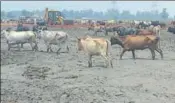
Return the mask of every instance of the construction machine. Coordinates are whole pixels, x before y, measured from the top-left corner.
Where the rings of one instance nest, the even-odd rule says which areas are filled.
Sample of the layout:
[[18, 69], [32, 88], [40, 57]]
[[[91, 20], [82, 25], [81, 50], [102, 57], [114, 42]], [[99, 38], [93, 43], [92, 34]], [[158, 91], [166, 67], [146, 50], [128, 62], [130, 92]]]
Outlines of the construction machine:
[[59, 24], [63, 25], [64, 24], [64, 20], [62, 19], [64, 19], [61, 12], [56, 10], [48, 10], [48, 8], [45, 9], [45, 14], [44, 18], [47, 23], [47, 24], [54, 25], [52, 24], [56, 25]]

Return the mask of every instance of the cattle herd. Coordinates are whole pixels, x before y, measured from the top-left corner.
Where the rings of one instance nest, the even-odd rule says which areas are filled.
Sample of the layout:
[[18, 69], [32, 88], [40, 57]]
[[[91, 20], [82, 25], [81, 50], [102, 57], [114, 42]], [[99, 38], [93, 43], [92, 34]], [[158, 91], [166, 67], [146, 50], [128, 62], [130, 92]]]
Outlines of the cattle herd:
[[[104, 57], [104, 59], [109, 61], [109, 57], [108, 53], [110, 52], [110, 46], [116, 44], [120, 45], [123, 49], [122, 54], [121, 52], [120, 59], [121, 59], [123, 55], [126, 51], [132, 51], [133, 57], [135, 60], [135, 50], [142, 50], [147, 48], [151, 51], [152, 57], [152, 59], [155, 59], [155, 50], [160, 53], [162, 60], [163, 58], [163, 53], [161, 49], [160, 48], [160, 37], [161, 39], [160, 31], [161, 29], [166, 27], [166, 23], [161, 23], [158, 21], [145, 22], [143, 21], [132, 21], [129, 26], [112, 26], [112, 25], [99, 22], [94, 23], [94, 22], [90, 23], [88, 30], [90, 30], [94, 31], [95, 36], [97, 36], [97, 32], [104, 32], [105, 35], [108, 35], [108, 32], [113, 32], [113, 36], [111, 37], [110, 41], [106, 40], [103, 39], [105, 38], [93, 38], [89, 36], [86, 36], [82, 38], [78, 38], [78, 46], [79, 50], [84, 50], [89, 56], [88, 66], [91, 67], [92, 65], [91, 57], [94, 55], [100, 55]], [[62, 31], [51, 31], [47, 30], [47, 27], [45, 27], [33, 26], [33, 27], [32, 31], [21, 24], [19, 24], [16, 31], [12, 30], [8, 28], [7, 30], [2, 30], [1, 34], [2, 36], [3, 34], [7, 41], [8, 46], [8, 50], [10, 50], [11, 45], [17, 44], [20, 51], [20, 47], [19, 45], [20, 43], [22, 48], [24, 43], [30, 43], [32, 50], [38, 50], [37, 41], [42, 39], [44, 42], [47, 48], [47, 52], [51, 51], [52, 53], [51, 44], [56, 45], [60, 48], [57, 50], [57, 54], [58, 54], [62, 47], [62, 45], [66, 45], [67, 51], [69, 51], [68, 42], [68, 37], [69, 37], [67, 33]], [[172, 27], [168, 27], [168, 31], [171, 32], [175, 33], [175, 27], [170, 26]], [[112, 62], [110, 59], [110, 63], [112, 67]], [[35, 44], [33, 47], [33, 43]]]
[[[120, 56], [121, 60], [123, 55], [126, 51], [132, 51], [133, 57], [134, 60], [135, 58], [135, 50], [140, 50], [149, 49], [151, 52], [153, 61], [155, 58], [155, 51], [159, 52], [163, 60], [163, 53], [161, 49], [160, 48], [160, 38], [161, 40], [160, 30], [166, 27], [166, 23], [161, 23], [158, 21], [145, 22], [143, 21], [132, 21], [129, 26], [114, 26], [112, 25], [99, 22], [94, 23], [94, 22], [90, 23], [88, 30], [93, 30], [96, 37], [98, 32], [104, 32], [105, 35], [108, 35], [108, 32], [113, 32], [113, 36], [111, 36], [110, 40], [106, 40], [103, 38], [99, 38], [97, 37], [93, 38], [87, 35], [85, 37], [79, 38], [77, 36], [78, 44], [78, 50], [82, 50], [86, 52], [87, 53], [89, 57], [88, 64], [89, 67], [92, 67], [92, 61], [91, 59], [93, 55], [100, 55], [112, 65], [112, 60], [109, 60], [110, 57], [109, 54], [112, 45], [116, 44], [120, 45], [123, 49], [123, 50]], [[30, 43], [32, 50], [33, 50], [37, 51], [38, 49], [37, 42], [41, 40], [41, 39], [45, 41], [44, 42], [47, 48], [47, 52], [51, 51], [52, 53], [51, 45], [56, 45], [60, 48], [57, 51], [57, 55], [61, 49], [64, 44], [68, 53], [69, 49], [69, 46], [68, 48], [69, 40], [69, 34], [65, 32], [61, 31], [53, 31], [47, 30], [47, 27], [45, 27], [33, 26], [33, 29], [31, 30], [19, 24], [17, 28], [17, 30], [12, 30], [8, 28], [7, 30], [2, 30], [1, 33], [6, 39], [8, 46], [8, 50], [10, 50], [11, 46], [17, 44], [19, 49], [26, 43]], [[175, 33], [175, 27], [171, 26], [172, 27], [168, 27], [168, 31], [171, 32]], [[34, 47], [33, 45], [34, 42]], [[21, 47], [20, 46], [21, 43]]]
[[[68, 65], [71, 66], [71, 64], [66, 64], [63, 58], [59, 58], [62, 52], [61, 51], [64, 51], [64, 58], [69, 58], [68, 61], [77, 60], [77, 65], [78, 65], [77, 70], [79, 71], [74, 72], [75, 74], [80, 73], [79, 76], [81, 76], [81, 73], [87, 74], [89, 76], [83, 77], [86, 80], [86, 78], [92, 78], [86, 71], [91, 71], [93, 69], [94, 73], [91, 73], [95, 75], [95, 72], [98, 75], [98, 78], [92, 80], [94, 80], [94, 82], [92, 81], [92, 85], [97, 85], [95, 88], [102, 88], [105, 85], [111, 86], [104, 83], [111, 83], [113, 82], [118, 84], [120, 84], [120, 82], [124, 84], [128, 84], [123, 82], [125, 77], [130, 74], [127, 74], [127, 71], [132, 71], [132, 70], [126, 69], [128, 61], [124, 61], [123, 64], [121, 62], [125, 53], [125, 57], [127, 54], [126, 52], [129, 51], [132, 53], [132, 58], [131, 61], [128, 62], [134, 61], [136, 63], [131, 65], [138, 66], [138, 68], [143, 68], [138, 66], [140, 62], [142, 61], [144, 67], [149, 66], [143, 61], [141, 59], [136, 58], [136, 53], [139, 53], [137, 51], [140, 50], [140, 52], [145, 52], [143, 50], [148, 50], [152, 54], [145, 59], [150, 59], [149, 62], [154, 64], [156, 62], [164, 63], [162, 61], [169, 62], [163, 59], [166, 58], [167, 52], [163, 48], [165, 45], [162, 43], [162, 30], [172, 33], [173, 36], [175, 34], [175, 27], [173, 22], [171, 23], [171, 26], [169, 26], [166, 23], [163, 23], [158, 21], [137, 21], [135, 20], [128, 23], [123, 23], [122, 21], [116, 25], [111, 23], [105, 23], [105, 22], [89, 22], [88, 26], [86, 28], [83, 28], [83, 31], [81, 35], [73, 35], [74, 33], [72, 32], [63, 31], [66, 29], [52, 30], [47, 26], [41, 27], [40, 26], [34, 26], [31, 29], [20, 24], [14, 29], [8, 28], [8, 29], [1, 30], [1, 40], [3, 39], [5, 41], [4, 44], [7, 44], [7, 48], [5, 48], [8, 52], [13, 52], [13, 48], [15, 46], [18, 48], [18, 51], [15, 51], [24, 56], [23, 54], [30, 51], [25, 51], [26, 47], [23, 46], [25, 44], [30, 44], [30, 50], [33, 50], [30, 52], [35, 53], [30, 55], [32, 55], [32, 58], [34, 58], [34, 56], [37, 56], [37, 53], [43, 54], [42, 56], [44, 57], [38, 57], [41, 56], [40, 54], [32, 63], [35, 63], [37, 59], [39, 61], [37, 58], [43, 58], [42, 61], [44, 66], [45, 65], [50, 63], [56, 63], [56, 68], [64, 68], [59, 66], [62, 65], [62, 63], [65, 63], [66, 66]], [[53, 80], [47, 79], [43, 83], [42, 80], [34, 81], [35, 83], [29, 85], [27, 83], [28, 87], [35, 88], [30, 86], [37, 84], [36, 87], [41, 89], [41, 91], [46, 90], [47, 91], [48, 89], [49, 93], [46, 93], [48, 97], [42, 97], [43, 101], [49, 98], [53, 98], [54, 100], [58, 100], [54, 99], [60, 96], [55, 96], [56, 94], [53, 94], [55, 97], [52, 97], [52, 93], [50, 91], [54, 93], [59, 91], [60, 93], [63, 93], [59, 95], [68, 95], [64, 97], [71, 99], [71, 96], [78, 94], [70, 94], [68, 92], [77, 92], [72, 90], [64, 92], [57, 88], [71, 88], [71, 86], [66, 87], [58, 87], [58, 85], [55, 83], [62, 82], [60, 80], [63, 78], [62, 75], [68, 75], [70, 73], [66, 74], [66, 71], [62, 69], [61, 72], [65, 74], [57, 75], [56, 79]], [[111, 98], [116, 101], [118, 98], [123, 98], [122, 95], [127, 95], [129, 99], [129, 92], [128, 91], [134, 91], [133, 94], [137, 93], [135, 91], [139, 91], [139, 93], [148, 93], [151, 94], [152, 92], [145, 90], [142, 90], [140, 88], [143, 88], [143, 85], [141, 85], [132, 88], [131, 90], [128, 89], [127, 94], [125, 94], [126, 91], [124, 92], [122, 90], [123, 87], [116, 87], [112, 90], [106, 90], [108, 92], [105, 92], [105, 90], [99, 91], [100, 102], [99, 103], [108, 102], [114, 103], [115, 102], [109, 99], [103, 100], [105, 98]], [[97, 58], [103, 58], [104, 61], [104, 65], [99, 67], [102, 70], [103, 69], [104, 71], [97, 71], [96, 66], [94, 64], [98, 63], [99, 61], [94, 61], [92, 59], [93, 56], [97, 60]], [[105, 74], [112, 73], [111, 75], [108, 76], [111, 78], [113, 73], [111, 71], [115, 72], [120, 72], [119, 74], [113, 74], [120, 79], [117, 79], [118, 81], [116, 82], [116, 79], [107, 79], [107, 81], [105, 82], [105, 76], [103, 79], [100, 79], [100, 76], [104, 76]], [[31, 90], [37, 94], [30, 94], [36, 101], [33, 101], [32, 99], [28, 98], [28, 101], [37, 102], [37, 100], [41, 101], [32, 95], [40, 96], [36, 93], [38, 89], [35, 91], [35, 89]], [[90, 86], [83, 91], [82, 92], [82, 95], [88, 91], [87, 95], [92, 92], [93, 95], [93, 91], [90, 91], [88, 88], [91, 88]], [[75, 79], [75, 78], [80, 78], [75, 76], [73, 76], [64, 81], [64, 83], [62, 85], [67, 85], [70, 83], [66, 84], [66, 81], [71, 78], [71, 80]], [[30, 75], [39, 75], [37, 74], [39, 70], [36, 69], [27, 73], [35, 73]], [[152, 97], [150, 101], [156, 98], [161, 98], [162, 94]], [[137, 80], [132, 82], [132, 79], [135, 79], [131, 77], [129, 77], [127, 79], [135, 84]], [[83, 66], [81, 63], [87, 60], [87, 65], [86, 67]], [[99, 86], [97, 84], [95, 84], [95, 81], [98, 81], [99, 83], [103, 82], [101, 85], [103, 85], [102, 87]], [[117, 46], [121, 49], [121, 53], [115, 51]], [[161, 58], [156, 60], [156, 53], [158, 53], [160, 55]], [[172, 95], [167, 95], [172, 98], [170, 100], [175, 100], [173, 92]], [[114, 58], [118, 58], [117, 56], [119, 55], [119, 60], [117, 60], [117, 63], [114, 62]], [[139, 75], [139, 73], [136, 72], [137, 70], [134, 71], [132, 75]], [[27, 95], [21, 91], [26, 91], [26, 90], [22, 90], [22, 88], [16, 87], [15, 88], [19, 88], [21, 90], [20, 93]], [[132, 102], [131, 98], [127, 103], [140, 103], [140, 102]], [[83, 103], [86, 102], [86, 100], [83, 100], [80, 102], [73, 102], [73, 103]], [[124, 65], [126, 68], [118, 69], [121, 65]], [[96, 103], [97, 101], [93, 98], [91, 103]], [[60, 73], [60, 71], [55, 70], [53, 74], [50, 75], [56, 75], [54, 73], [59, 72]], [[80, 80], [77, 79], [77, 81], [71, 81], [72, 82], [80, 83]], [[78, 57], [80, 55], [86, 57], [83, 59]], [[46, 59], [43, 59], [47, 57], [49, 62], [46, 63], [43, 61], [47, 61]], [[88, 96], [85, 95], [85, 97], [78, 97], [78, 98], [88, 98]], [[69, 57], [70, 55], [79, 55], [74, 57]], [[3, 69], [3, 72], [10, 72], [10, 71]], [[50, 87], [48, 85], [51, 85], [51, 83], [55, 85], [53, 87]], [[75, 87], [77, 91], [80, 91], [79, 87]], [[58, 62], [54, 62], [54, 60], [59, 59], [60, 61]], [[3, 85], [3, 91], [5, 96], [4, 88], [7, 88]], [[53, 46], [56, 46], [56, 51], [54, 51]], [[78, 69], [78, 67], [81, 68], [86, 68], [87, 67], [88, 69]], [[105, 68], [111, 68], [111, 69], [104, 69], [102, 68], [104, 66]], [[120, 74], [122, 70], [126, 73]], [[120, 94], [116, 94], [113, 91], [114, 90], [116, 93], [122, 92]], [[120, 88], [120, 90], [115, 90], [115, 88]], [[143, 69], [140, 69], [138, 71], [141, 71], [142, 73]], [[85, 84], [86, 87], [88, 84], [86, 85], [86, 81], [83, 82]], [[126, 98], [123, 99], [123, 101], [125, 103]], [[72, 37], [75, 37], [74, 40], [72, 40]], [[137, 63], [135, 61], [138, 60], [139, 63]], [[30, 66], [28, 68], [35, 68]], [[144, 84], [144, 82], [140, 80], [140, 83], [142, 82]], [[41, 81], [43, 84], [39, 85]], [[157, 64], [154, 65], [155, 69]], [[105, 97], [102, 99], [100, 96]], [[144, 99], [145, 101], [150, 98]], [[91, 32], [92, 34], [86, 34]], [[43, 47], [40, 44], [44, 44]], [[41, 48], [44, 48], [42, 52]], [[41, 96], [42, 92], [39, 92]], [[75, 45], [76, 47], [74, 47], [72, 45]], [[149, 75], [154, 75], [150, 73]], [[148, 74], [143, 74], [148, 76]], [[153, 84], [157, 82], [152, 82]], [[74, 41], [74, 44], [71, 43]], [[139, 55], [139, 56], [143, 56], [143, 55]], [[63, 60], [63, 62], [61, 62], [61, 60]], [[53, 64], [51, 66], [54, 67]], [[147, 72], [151, 70], [147, 70]], [[3, 78], [7, 78], [3, 76]], [[145, 81], [149, 81], [145, 79]], [[85, 88], [83, 86], [81, 88]], [[91, 100], [87, 100], [87, 101], [91, 101]], [[155, 103], [159, 103], [155, 101]], [[119, 75], [122, 77], [120, 78]], [[55, 89], [56, 87], [58, 90]], [[164, 66], [160, 64], [161, 66]], [[42, 75], [45, 75], [44, 73]], [[157, 74], [158, 76], [161, 76]], [[149, 85], [152, 85], [148, 83]], [[43, 92], [43, 95], [45, 92]], [[119, 103], [121, 103], [122, 100]], [[73, 67], [68, 67], [73, 68]], [[41, 69], [46, 69], [46, 68]], [[163, 87], [168, 88], [168, 87]], [[51, 55], [51, 57], [49, 57]]]

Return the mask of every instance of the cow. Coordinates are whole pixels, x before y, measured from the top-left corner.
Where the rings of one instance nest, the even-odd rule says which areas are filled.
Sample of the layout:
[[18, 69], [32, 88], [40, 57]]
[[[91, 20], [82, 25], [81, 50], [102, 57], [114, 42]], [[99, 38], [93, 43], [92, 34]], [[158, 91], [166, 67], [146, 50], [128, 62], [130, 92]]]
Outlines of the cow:
[[[4, 35], [7, 41], [8, 46], [8, 50], [10, 50], [11, 46], [12, 45], [13, 45], [17, 44], [18, 46], [19, 51], [20, 49], [19, 43], [20, 45], [21, 43], [21, 47], [24, 47], [22, 45], [26, 43], [30, 43], [30, 44], [32, 48], [32, 50], [38, 50], [37, 42], [36, 38], [36, 34], [32, 31], [19, 31], [21, 32], [13, 31], [9, 31], [3, 30], [2, 33], [2, 35]], [[35, 45], [36, 46], [33, 46], [33, 42]]]
[[173, 32], [171, 33], [175, 34], [175, 27], [168, 27], [168, 32]]
[[114, 32], [114, 27], [110, 27], [109, 25], [109, 27], [105, 26], [104, 28], [105, 32], [105, 35], [108, 35], [108, 32]]
[[159, 49], [157, 43], [158, 43], [160, 39], [161, 38], [154, 35], [137, 35], [133, 36], [129, 35], [122, 41], [119, 37], [120, 36], [112, 36], [110, 40], [111, 41], [111, 45], [117, 44], [121, 46], [123, 49], [122, 53], [120, 55], [120, 59], [122, 59], [123, 54], [127, 51], [132, 51], [133, 59], [135, 59], [135, 50], [140, 50], [149, 49], [151, 52], [153, 61], [155, 58], [155, 50], [160, 53], [161, 57], [162, 60], [163, 58], [163, 54], [161, 49]]
[[139, 29], [137, 33], [135, 34], [138, 35], [157, 35], [151, 30], [149, 30]]
[[88, 67], [92, 67], [92, 56], [96, 55], [98, 56], [102, 56], [105, 60], [106, 66], [104, 67], [108, 67], [110, 65], [113, 69], [112, 59], [110, 59], [111, 51], [111, 45], [110, 41], [106, 40], [102, 38], [93, 38], [89, 36], [84, 36], [86, 37], [78, 38], [77, 36], [78, 44], [78, 51], [83, 51], [88, 54]]
[[160, 37], [160, 28], [161, 28], [158, 24], [158, 26], [153, 27], [153, 31], [156, 35]]
[[100, 25], [105, 25], [105, 22], [103, 21], [99, 21], [95, 22], [98, 23]]
[[[154, 33], [152, 34], [154, 34], [160, 37], [160, 32], [161, 26], [159, 25], [157, 26], [153, 26], [153, 28], [149, 27], [151, 28], [150, 31]], [[160, 47], [160, 42], [158, 43], [159, 45], [159, 49]], [[152, 30], [151, 31], [151, 29], [152, 29]]]
[[100, 32], [105, 32], [105, 28], [106, 27], [95, 24], [91, 24], [88, 28], [88, 30], [90, 30], [94, 31], [94, 35], [97, 36], [97, 33]]
[[165, 28], [166, 27], [166, 23], [160, 22], [159, 24], [161, 28]]
[[48, 30], [47, 27], [48, 26], [42, 26], [34, 25], [32, 29], [35, 33], [36, 32], [40, 30]]
[[57, 56], [60, 52], [60, 49], [61, 51], [63, 44], [67, 50], [68, 53], [69, 51], [68, 43], [69, 37], [69, 36], [66, 32], [60, 31], [52, 31], [44, 30], [46, 31], [40, 30], [37, 32], [37, 38], [44, 40], [44, 42], [47, 47], [47, 51], [48, 53], [50, 49], [50, 52], [53, 52], [52, 48], [51, 50], [51, 45], [57, 45], [59, 48], [56, 53], [57, 53]]
[[138, 25], [138, 26], [140, 29], [143, 28], [145, 29], [151, 25], [145, 22], [140, 22]]
[[153, 31], [154, 26], [152, 25], [151, 24], [148, 28], [149, 31]]
[[151, 25], [156, 26], [160, 25], [159, 21], [151, 21]]
[[137, 34], [138, 30], [139, 29], [133, 28], [129, 28], [123, 27], [119, 27], [113, 30], [116, 31], [118, 34], [120, 36], [133, 35]]
[[29, 31], [31, 30], [27, 27], [22, 25], [23, 24], [18, 24], [16, 31]]

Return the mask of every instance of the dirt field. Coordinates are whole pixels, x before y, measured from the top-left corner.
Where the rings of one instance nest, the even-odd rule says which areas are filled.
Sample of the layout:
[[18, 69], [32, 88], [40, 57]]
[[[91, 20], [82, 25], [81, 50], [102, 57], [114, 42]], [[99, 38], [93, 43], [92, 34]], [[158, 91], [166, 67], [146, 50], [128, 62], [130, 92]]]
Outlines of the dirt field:
[[[93, 67], [88, 69], [87, 64], [87, 56], [82, 53], [77, 54], [76, 44], [76, 40], [75, 36], [85, 35], [89, 31], [82, 29], [71, 29], [67, 30], [63, 30], [68, 32], [70, 36], [71, 41], [70, 45], [71, 53], [61, 53], [60, 55], [56, 55], [56, 53], [49, 53], [45, 52], [46, 48], [42, 41], [39, 45], [39, 52], [32, 52], [29, 44], [25, 44], [23, 49], [21, 51], [17, 51], [17, 48], [12, 48], [11, 51], [7, 51], [7, 45], [4, 39], [1, 39], [1, 102], [4, 103], [175, 103], [175, 39], [175, 35], [165, 31], [161, 31], [162, 39], [161, 44], [161, 48], [164, 54], [164, 58], [165, 59], [161, 60], [160, 55], [156, 52], [156, 60], [151, 60], [151, 54], [149, 50], [137, 51], [136, 54], [137, 59], [135, 60], [132, 59], [132, 53], [128, 52], [123, 56], [123, 60], [119, 60], [119, 56], [121, 49], [117, 46], [112, 46], [113, 58], [113, 62], [114, 68], [103, 68], [104, 60], [99, 57], [93, 57]], [[53, 46], [55, 51], [56, 46]], [[103, 33], [101, 36], [104, 37]]]

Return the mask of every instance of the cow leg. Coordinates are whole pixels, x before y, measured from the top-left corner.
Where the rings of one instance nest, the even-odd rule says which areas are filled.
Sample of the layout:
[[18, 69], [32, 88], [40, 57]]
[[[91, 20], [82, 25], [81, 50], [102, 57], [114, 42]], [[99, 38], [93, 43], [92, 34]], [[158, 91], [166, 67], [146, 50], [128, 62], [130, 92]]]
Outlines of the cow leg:
[[108, 35], [108, 31], [106, 31], [105, 33], [106, 37]]
[[12, 45], [8, 44], [8, 52], [10, 50], [11, 46]]
[[105, 65], [104, 67], [107, 68], [109, 65], [109, 60], [107, 56], [106, 55], [102, 55], [102, 56], [105, 60], [104, 66]]
[[155, 60], [155, 51], [153, 50], [152, 49], [153, 55], [152, 59]]
[[65, 41], [65, 47], [67, 51], [68, 54], [69, 50], [68, 41]]
[[95, 34], [96, 37], [97, 35], [97, 31], [96, 30], [94, 34]]
[[51, 44], [49, 44], [48, 47], [48, 52], [51, 51], [49, 52], [53, 52], [51, 48]]
[[105, 60], [105, 65], [106, 63], [105, 68], [107, 68], [110, 64], [113, 69], [113, 66], [112, 60], [109, 56], [105, 55], [102, 55], [102, 56]]
[[[109, 56], [106, 58], [108, 58], [108, 62], [111, 67], [112, 68], [113, 68], [113, 64], [111, 56], [107, 55]], [[110, 55], [111, 55], [111, 54], [110, 53]]]
[[87, 55], [89, 56], [88, 59], [88, 67], [92, 67], [92, 55]]
[[163, 53], [161, 49], [157, 48], [155, 50], [161, 55], [161, 59], [163, 59]]
[[132, 54], [134, 60], [135, 58], [135, 50], [132, 50]]
[[21, 48], [23, 48], [23, 43], [21, 43]]
[[49, 52], [49, 45], [51, 44], [47, 43], [46, 42], [47, 52]]
[[21, 52], [20, 45], [21, 44], [17, 44], [19, 52], [20, 50]]
[[67, 52], [69, 52], [69, 48], [67, 44], [67, 48], [66, 46], [67, 50]]
[[62, 45], [63, 45], [65, 44], [61, 44], [59, 41], [58, 48], [58, 49], [56, 53], [58, 54], [56, 55], [60, 54], [60, 50], [62, 49]]
[[61, 53], [60, 52], [61, 48], [60, 47], [57, 51], [57, 55]]
[[65, 41], [60, 45], [62, 49], [63, 45], [65, 50], [66, 50], [65, 53], [68, 53], [69, 51], [68, 41]]
[[51, 53], [52, 51], [53, 53], [52, 47], [51, 49], [51, 44], [49, 48]]
[[111, 68], [113, 68], [113, 65], [112, 58], [108, 56], [108, 61], [110, 66], [111, 64]]
[[33, 44], [34, 43], [30, 42], [30, 45], [32, 49], [33, 52], [34, 49]]
[[49, 46], [47, 46], [47, 52], [49, 52]]
[[152, 55], [152, 59], [155, 60], [155, 51], [152, 49], [150, 49]]
[[38, 50], [38, 46], [36, 42], [35, 41], [35, 46], [34, 47], [37, 52]]
[[123, 55], [127, 50], [125, 49], [124, 48], [120, 56], [120, 60], [121, 60]]

